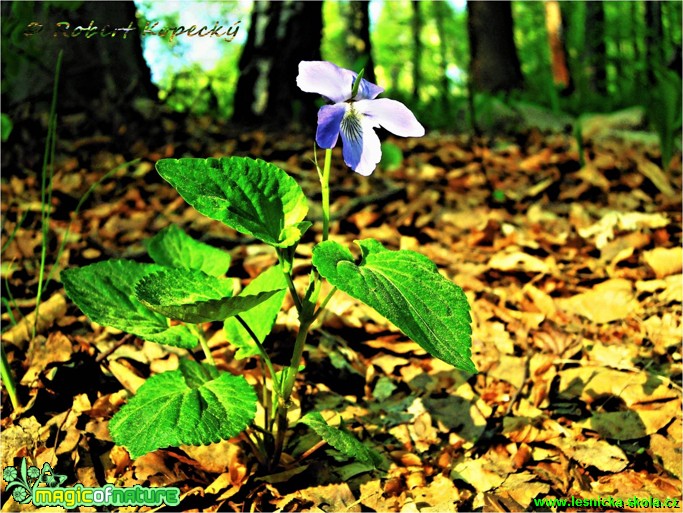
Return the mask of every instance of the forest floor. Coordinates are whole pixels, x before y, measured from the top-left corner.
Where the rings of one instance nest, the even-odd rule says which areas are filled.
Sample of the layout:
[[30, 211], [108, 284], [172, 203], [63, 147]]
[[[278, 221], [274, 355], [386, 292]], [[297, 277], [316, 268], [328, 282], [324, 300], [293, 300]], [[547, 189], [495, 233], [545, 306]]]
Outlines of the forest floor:
[[[177, 352], [90, 323], [65, 296], [57, 274], [44, 293], [38, 335], [31, 339], [42, 237], [40, 223], [40, 147], [32, 153], [17, 146], [3, 158], [2, 204], [3, 340], [24, 407], [14, 412], [4, 389], [2, 396], [2, 466], [16, 465], [22, 456], [39, 466], [46, 462], [68, 479], [64, 485], [179, 486], [182, 511], [422, 511], [621, 510], [609, 498], [624, 500], [625, 510], [653, 510], [644, 503], [627, 505], [627, 499], [681, 499], [681, 321], [682, 282], [680, 154], [674, 160], [674, 170], [663, 173], [656, 148], [614, 140], [586, 146], [587, 164], [581, 169], [572, 137], [530, 131], [512, 138], [480, 139], [434, 134], [418, 139], [390, 139], [404, 151], [404, 163], [393, 171], [380, 169], [366, 179], [344, 168], [339, 149], [334, 151], [332, 187], [333, 239], [352, 245], [354, 239], [373, 237], [392, 249], [410, 249], [424, 254], [465, 291], [471, 305], [475, 375], [466, 375], [429, 356], [369, 308], [338, 293], [320, 327], [310, 336], [297, 395], [302, 412], [316, 409], [331, 417], [340, 414], [349, 430], [385, 457], [385, 467], [378, 470], [344, 459], [327, 445], [301, 458], [319, 439], [296, 425], [278, 474], [267, 475], [238, 439], [207, 447], [158, 450], [133, 461], [110, 440], [107, 421], [148, 375], [177, 366]], [[47, 260], [47, 272], [115, 257], [145, 259], [144, 241], [172, 222], [204, 242], [230, 250], [234, 261], [228, 274], [247, 281], [277, 261], [273, 250], [195, 212], [155, 172], [153, 163], [161, 157], [246, 155], [272, 161], [293, 175], [312, 199], [320, 199], [310, 139], [293, 135], [278, 137], [255, 131], [228, 138], [207, 120], [190, 121], [164, 120], [161, 131], [140, 140], [127, 152], [118, 150], [112, 138], [82, 135], [79, 118], [65, 119], [58, 139]], [[207, 327], [218, 366], [257, 381], [261, 371], [255, 359], [237, 360], [218, 323]], [[297, 311], [288, 303], [266, 343], [279, 365], [287, 362]], [[306, 262], [320, 227], [317, 223], [298, 250], [296, 286], [303, 288], [310, 268]], [[99, 182], [76, 216], [74, 210], [87, 189], [133, 155], [143, 158]], [[534, 500], [573, 497], [576, 505], [557, 508]], [[44, 122], [15, 137], [43, 139]], [[34, 509], [5, 496], [3, 511]], [[582, 508], [575, 500], [602, 497], [607, 502]], [[66, 236], [65, 249], [56, 262], [59, 244]]]

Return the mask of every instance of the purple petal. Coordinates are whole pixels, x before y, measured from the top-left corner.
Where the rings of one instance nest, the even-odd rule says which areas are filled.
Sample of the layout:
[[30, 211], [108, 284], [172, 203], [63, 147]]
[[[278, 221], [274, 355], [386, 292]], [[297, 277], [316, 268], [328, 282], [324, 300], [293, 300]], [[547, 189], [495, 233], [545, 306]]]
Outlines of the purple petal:
[[381, 159], [381, 146], [380, 141], [371, 124], [366, 120], [357, 119], [350, 123], [342, 123], [341, 133], [343, 144], [343, 155], [345, 163], [356, 172], [364, 176], [369, 176], [374, 170], [377, 164]]
[[351, 71], [341, 68], [329, 62], [323, 61], [303, 61], [299, 63], [299, 73], [297, 77], [297, 85], [302, 91], [306, 92], [317, 93], [336, 103], [342, 102], [350, 99], [353, 84], [356, 74]]
[[396, 100], [384, 99], [367, 100], [363, 100], [353, 103], [356, 110], [371, 119], [373, 126], [381, 126], [396, 135], [407, 137], [416, 137], [425, 135], [425, 129], [417, 120], [413, 113], [404, 105]]
[[320, 148], [331, 149], [336, 145], [340, 129], [340, 125], [348, 104], [344, 103], [339, 103], [321, 107], [318, 112], [318, 125], [316, 135], [316, 142]]

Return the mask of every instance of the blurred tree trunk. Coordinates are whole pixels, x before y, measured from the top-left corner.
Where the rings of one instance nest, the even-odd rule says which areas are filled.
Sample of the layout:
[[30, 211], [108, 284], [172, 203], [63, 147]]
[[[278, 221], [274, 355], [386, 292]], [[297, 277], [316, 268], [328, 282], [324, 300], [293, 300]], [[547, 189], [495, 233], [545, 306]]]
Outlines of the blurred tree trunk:
[[369, 2], [367, 0], [359, 1], [354, 0], [350, 2], [351, 19], [349, 25], [349, 34], [347, 38], [350, 61], [352, 62], [354, 71], [359, 71], [362, 67], [364, 70], [364, 78], [369, 81], [375, 83], [376, 81], [370, 36]]
[[663, 32], [661, 8], [661, 3], [658, 1], [649, 1], [645, 3], [645, 16], [646, 36], [645, 41], [646, 45], [647, 73], [648, 83], [655, 83], [655, 70], [662, 66], [664, 61], [663, 54]]
[[[142, 98], [157, 100], [158, 90], [151, 81], [150, 71], [143, 57], [140, 33], [137, 22], [135, 4], [131, 1], [114, 2], [84, 2], [75, 9], [63, 8], [57, 3], [2, 2], [3, 29], [14, 34], [7, 39], [3, 59], [3, 97], [10, 105], [27, 101], [49, 101], [51, 97], [56, 58], [59, 50], [64, 50], [60, 80], [59, 109], [61, 113], [72, 110], [88, 110], [90, 117], [121, 120], [124, 111], [130, 108], [133, 99]], [[131, 30], [116, 32], [114, 36], [103, 37], [99, 34], [86, 38], [87, 32], [75, 30], [79, 27], [87, 28], [93, 20], [93, 27], [127, 28]], [[41, 26], [34, 26], [35, 33], [26, 35], [26, 27], [31, 22], [39, 22]], [[70, 25], [57, 28], [57, 23], [65, 21]], [[97, 102], [97, 108], [93, 110], [91, 102]]]
[[604, 7], [602, 0], [586, 1], [585, 40], [585, 53], [588, 70], [589, 83], [592, 89], [599, 94], [604, 95], [607, 93], [606, 51], [604, 26], [605, 22]]
[[433, 12], [439, 38], [440, 70], [441, 103], [445, 113], [449, 117], [450, 109], [450, 87], [448, 75], [448, 62], [447, 58], [448, 44], [444, 23], [444, 19], [451, 14], [445, 2], [438, 1], [432, 3], [433, 8]]
[[421, 81], [421, 69], [422, 43], [420, 37], [423, 24], [419, 0], [412, 0], [411, 2], [413, 10], [412, 26], [413, 44], [413, 79], [412, 96], [414, 101], [419, 100], [419, 88]]
[[634, 75], [632, 78], [634, 91], [639, 91], [644, 87], [645, 71], [643, 56], [644, 52], [641, 45], [644, 38], [641, 29], [644, 30], [643, 25], [643, 17], [638, 11], [639, 3], [634, 1], [630, 5], [630, 24], [631, 30], [629, 34], [629, 38], [633, 49], [633, 63]]
[[468, 14], [468, 31], [470, 43], [470, 72], [475, 90], [488, 92], [507, 91], [522, 87], [523, 80], [513, 36], [513, 25], [511, 3], [506, 1], [476, 1], [468, 0], [467, 4]]
[[564, 33], [565, 25], [558, 0], [547, 0], [544, 2], [546, 27], [551, 55], [551, 60], [553, 79], [555, 85], [565, 94], [569, 93], [573, 89], [571, 76], [568, 63], [567, 56]]
[[315, 94], [303, 93], [296, 85], [299, 62], [303, 60], [320, 60], [320, 46], [322, 30], [322, 2], [272, 1], [254, 2], [248, 37], [239, 62], [240, 75], [235, 93], [233, 121], [242, 124], [263, 124], [281, 127], [300, 120], [314, 120], [317, 111]]

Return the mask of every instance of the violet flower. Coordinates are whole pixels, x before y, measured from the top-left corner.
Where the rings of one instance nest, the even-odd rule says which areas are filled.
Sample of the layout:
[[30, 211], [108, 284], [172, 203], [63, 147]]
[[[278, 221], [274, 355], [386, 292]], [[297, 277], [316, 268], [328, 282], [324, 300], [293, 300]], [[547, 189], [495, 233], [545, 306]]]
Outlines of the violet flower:
[[343, 155], [345, 163], [356, 172], [364, 176], [371, 175], [381, 158], [381, 148], [380, 141], [374, 129], [380, 126], [399, 136], [422, 136], [426, 131], [406, 106], [396, 100], [376, 98], [384, 89], [362, 78], [354, 97], [352, 89], [358, 74], [325, 61], [301, 61], [296, 83], [302, 91], [321, 94], [334, 104], [320, 107], [318, 114], [318, 122], [316, 141], [319, 147], [330, 149], [335, 146], [340, 132], [343, 143]]

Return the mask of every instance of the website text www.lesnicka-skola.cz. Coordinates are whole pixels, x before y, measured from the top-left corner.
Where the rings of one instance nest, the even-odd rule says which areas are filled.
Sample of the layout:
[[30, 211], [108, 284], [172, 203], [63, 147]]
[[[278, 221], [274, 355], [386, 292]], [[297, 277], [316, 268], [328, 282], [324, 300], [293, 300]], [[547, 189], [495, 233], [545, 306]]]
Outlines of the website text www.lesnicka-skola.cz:
[[666, 510], [672, 509], [676, 510], [681, 509], [681, 498], [662, 498], [635, 496], [624, 498], [612, 496], [608, 496], [589, 498], [584, 498], [571, 496], [564, 498], [555, 498], [533, 499], [534, 507], [541, 509], [578, 508], [612, 508], [639, 509], [655, 510], [659, 509]]

